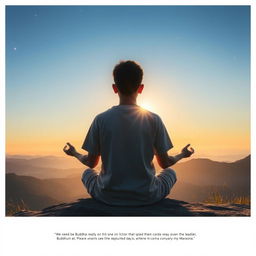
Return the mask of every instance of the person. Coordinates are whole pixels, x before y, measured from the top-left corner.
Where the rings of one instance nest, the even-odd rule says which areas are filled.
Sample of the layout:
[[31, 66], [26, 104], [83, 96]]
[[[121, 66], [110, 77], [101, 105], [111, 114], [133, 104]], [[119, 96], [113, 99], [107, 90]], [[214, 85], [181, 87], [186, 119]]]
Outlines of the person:
[[[132, 206], [137, 206], [153, 204], [161, 200], [166, 197], [177, 180], [175, 171], [169, 167], [173, 165], [183, 158], [190, 157], [194, 152], [194, 148], [189, 148], [190, 144], [186, 145], [181, 151], [181, 153], [175, 156], [169, 156], [167, 153], [173, 146], [167, 131], [160, 117], [156, 114], [146, 110], [137, 105], [136, 101], [138, 94], [142, 93], [144, 86], [142, 83], [143, 71], [141, 67], [134, 61], [122, 61], [116, 65], [113, 71], [114, 83], [112, 86], [114, 93], [118, 94], [119, 98], [119, 105], [113, 107], [104, 112], [97, 115], [93, 121], [85, 138], [82, 148], [88, 152], [88, 156], [78, 153], [73, 145], [67, 143], [63, 149], [66, 154], [74, 157], [89, 168], [85, 170], [82, 176], [82, 181], [88, 192], [93, 198], [109, 205]], [[153, 161], [154, 155], [163, 170], [157, 176], [154, 166]], [[98, 174], [94, 169], [98, 163], [101, 156], [102, 163], [101, 170]]]

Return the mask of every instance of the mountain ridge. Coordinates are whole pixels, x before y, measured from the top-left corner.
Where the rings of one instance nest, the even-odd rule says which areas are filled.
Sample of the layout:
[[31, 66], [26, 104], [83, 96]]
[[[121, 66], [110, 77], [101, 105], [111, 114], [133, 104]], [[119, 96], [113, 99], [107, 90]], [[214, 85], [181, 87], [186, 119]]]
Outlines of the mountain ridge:
[[[243, 197], [250, 197], [250, 156], [248, 156], [232, 163], [218, 162], [207, 159], [192, 159], [188, 161], [176, 164], [173, 168], [176, 172], [178, 178], [177, 182], [171, 191], [169, 198], [191, 202], [202, 202], [207, 200], [211, 197], [213, 193], [219, 193], [226, 198]], [[6, 198], [7, 202], [13, 201], [16, 202], [24, 201], [28, 208], [34, 210], [40, 210], [44, 207], [51, 205], [54, 199], [56, 203], [62, 203], [74, 200], [80, 197], [88, 198], [89, 196], [81, 181], [81, 174], [85, 168], [77, 168], [73, 174], [66, 170], [69, 175], [53, 177], [49, 178], [48, 176], [40, 175], [44, 178], [38, 178], [28, 175], [26, 176], [18, 174], [6, 173]], [[32, 167], [31, 173], [36, 173], [38, 170], [44, 172], [47, 168]], [[45, 203], [39, 207], [38, 201], [42, 200]], [[50, 174], [55, 169], [47, 169]], [[57, 170], [62, 174], [62, 170]]]

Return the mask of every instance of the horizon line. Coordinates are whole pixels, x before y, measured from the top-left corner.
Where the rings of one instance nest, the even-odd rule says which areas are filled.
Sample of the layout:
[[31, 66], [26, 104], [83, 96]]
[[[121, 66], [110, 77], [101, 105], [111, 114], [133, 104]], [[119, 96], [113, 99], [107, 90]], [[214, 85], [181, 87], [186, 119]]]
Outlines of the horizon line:
[[[208, 156], [194, 157], [186, 159], [187, 158], [182, 159], [181, 162], [186, 162], [195, 159], [203, 159], [210, 160], [216, 162], [221, 162], [230, 163], [238, 161], [244, 159], [248, 157], [251, 157], [251, 151], [250, 153], [245, 155], [242, 157], [241, 156], [238, 158], [234, 160], [226, 161], [228, 160], [216, 160], [217, 157], [218, 158], [223, 158], [228, 156], [229, 155], [217, 156], [213, 157], [215, 156], [210, 157]], [[22, 154], [5, 154], [5, 158], [11, 158], [20, 157], [20, 159], [29, 160], [29, 159], [40, 158], [51, 157], [60, 158], [64, 158], [67, 156], [63, 155], [64, 156], [58, 155], [52, 155], [48, 154], [42, 155]], [[212, 157], [215, 158], [215, 159], [212, 159]]]

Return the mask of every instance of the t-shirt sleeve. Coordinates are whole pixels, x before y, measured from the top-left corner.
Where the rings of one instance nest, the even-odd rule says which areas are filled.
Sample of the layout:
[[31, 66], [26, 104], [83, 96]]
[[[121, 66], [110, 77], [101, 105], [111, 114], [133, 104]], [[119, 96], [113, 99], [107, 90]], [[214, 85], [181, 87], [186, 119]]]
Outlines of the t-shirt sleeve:
[[97, 117], [96, 117], [92, 123], [86, 136], [84, 142], [82, 146], [82, 150], [83, 149], [94, 155], [100, 155], [100, 144], [99, 131], [99, 127]]
[[156, 129], [156, 133], [155, 137], [154, 146], [155, 154], [161, 154], [166, 152], [170, 149], [173, 148], [173, 145], [167, 131], [165, 126], [160, 117], [157, 118]]

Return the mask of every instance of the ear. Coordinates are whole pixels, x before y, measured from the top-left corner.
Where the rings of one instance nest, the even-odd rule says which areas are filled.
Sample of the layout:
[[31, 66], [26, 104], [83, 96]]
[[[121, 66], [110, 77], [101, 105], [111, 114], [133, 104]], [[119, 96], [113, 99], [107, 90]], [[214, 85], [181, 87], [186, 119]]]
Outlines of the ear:
[[141, 94], [144, 88], [144, 84], [140, 84], [142, 85], [139, 85], [139, 87], [137, 91], [140, 95]]
[[118, 93], [118, 89], [116, 84], [112, 84], [112, 86], [114, 93]]

